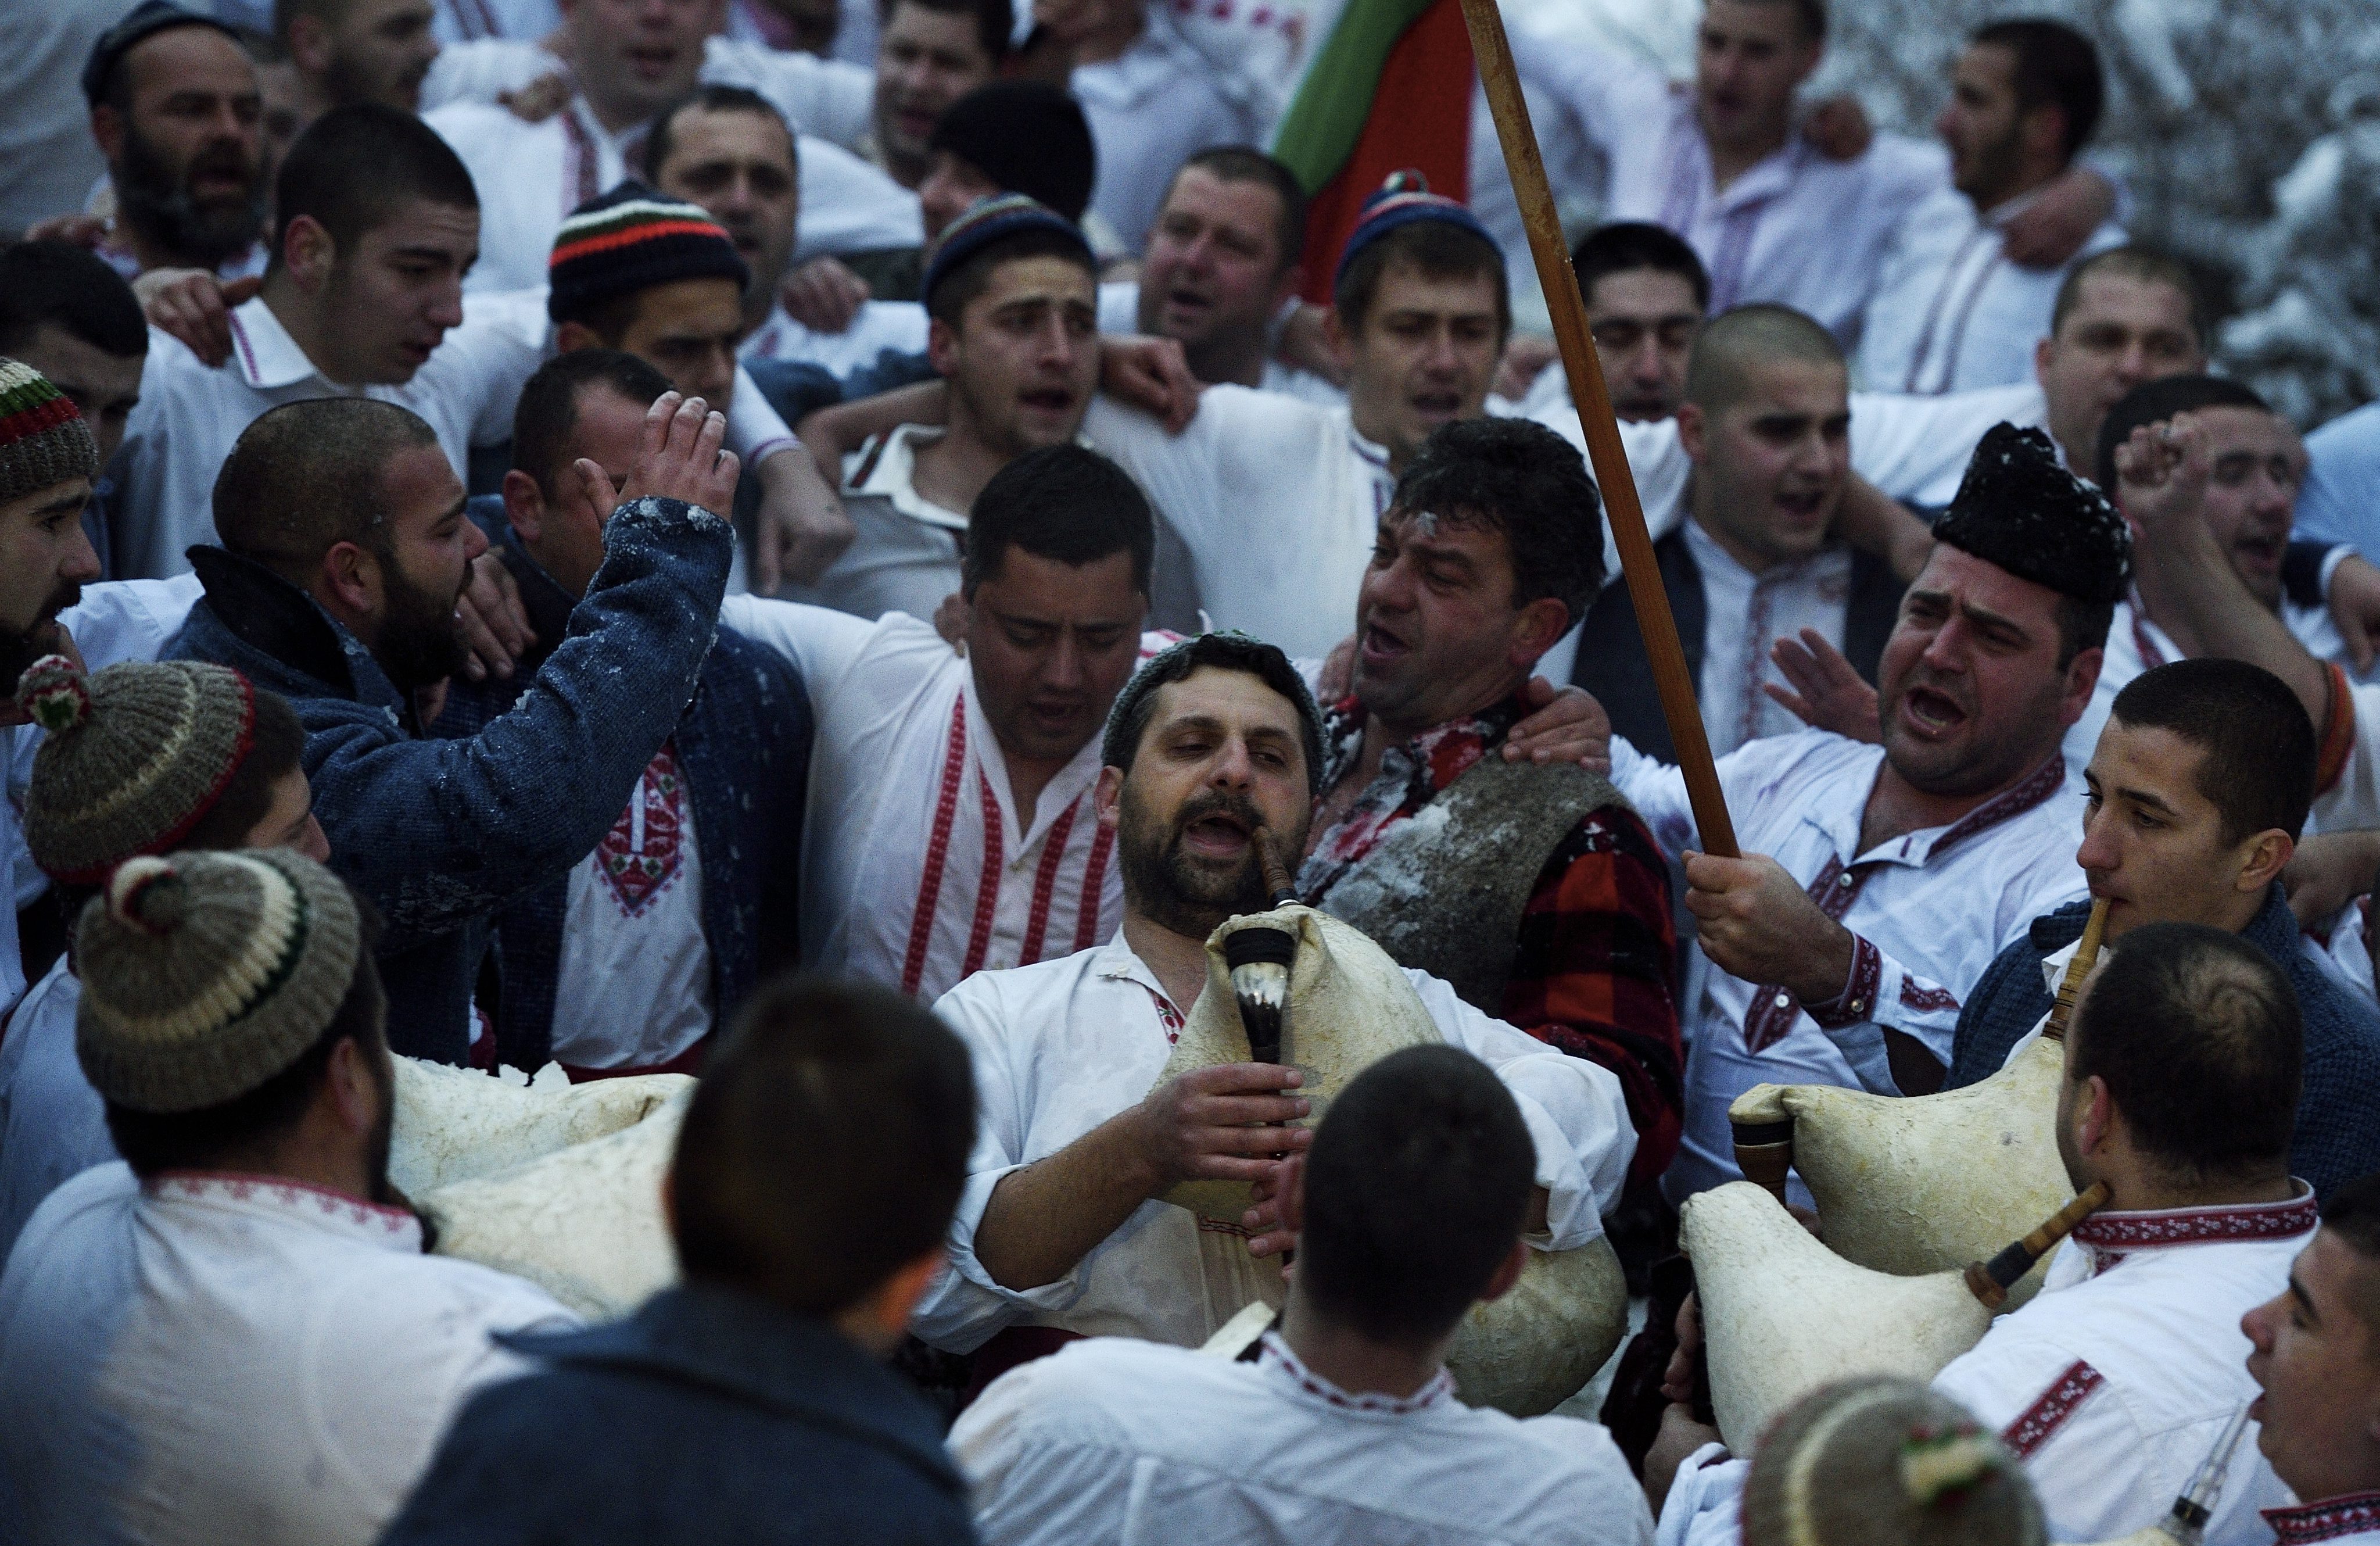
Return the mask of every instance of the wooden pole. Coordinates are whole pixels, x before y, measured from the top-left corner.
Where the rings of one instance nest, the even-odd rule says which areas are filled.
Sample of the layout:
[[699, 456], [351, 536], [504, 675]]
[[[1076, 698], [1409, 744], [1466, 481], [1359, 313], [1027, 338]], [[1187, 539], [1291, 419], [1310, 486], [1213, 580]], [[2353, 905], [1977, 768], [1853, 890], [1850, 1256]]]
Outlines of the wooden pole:
[[1584, 432], [1590, 461], [1620, 554], [1663, 711], [1706, 852], [1723, 858], [1740, 855], [1685, 660], [1598, 361], [1497, 0], [1460, 0], [1480, 75], [1551, 318], [1552, 326]]

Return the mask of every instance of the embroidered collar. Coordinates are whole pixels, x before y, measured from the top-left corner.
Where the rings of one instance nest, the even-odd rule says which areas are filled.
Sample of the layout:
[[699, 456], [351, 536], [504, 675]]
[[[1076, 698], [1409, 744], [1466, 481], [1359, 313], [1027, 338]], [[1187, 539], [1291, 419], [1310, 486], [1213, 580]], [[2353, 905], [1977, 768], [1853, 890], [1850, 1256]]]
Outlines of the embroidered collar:
[[[1379, 772], [1319, 842], [1301, 870], [1297, 882], [1304, 895], [1318, 898], [1327, 894], [1349, 867], [1363, 860], [1391, 825], [1427, 806], [1439, 794], [1502, 745], [1524, 712], [1520, 700], [1514, 695], [1465, 717], [1449, 721], [1384, 752]], [[1323, 789], [1331, 790], [1350, 774], [1361, 750], [1366, 716], [1352, 696], [1332, 706], [1325, 715]]]
[[2261, 1511], [2264, 1521], [2275, 1530], [2277, 1546], [2300, 1546], [2303, 1543], [2332, 1541], [2364, 1535], [2380, 1535], [2380, 1491], [2338, 1496], [2312, 1503]]
[[2301, 1181], [2295, 1198], [2282, 1202], [2142, 1211], [2099, 1212], [2083, 1221], [2073, 1232], [2074, 1241], [2097, 1251], [2121, 1254], [2158, 1248], [2219, 1243], [2287, 1239], [2310, 1234], [2319, 1222], [2317, 1203], [2310, 1188]]
[[1260, 1341], [1258, 1366], [1287, 1379], [1307, 1396], [1321, 1400], [1334, 1408], [1380, 1416], [1404, 1416], [1431, 1409], [1452, 1398], [1453, 1382], [1451, 1373], [1442, 1367], [1431, 1380], [1411, 1396], [1400, 1398], [1375, 1392], [1349, 1393], [1305, 1367], [1277, 1330], [1266, 1332]]
[[[2032, 773], [1947, 826], [1914, 831], [1893, 838], [1852, 860], [1851, 869], [1879, 863], [1900, 863], [1922, 868], [1981, 834], [2021, 817], [2066, 791], [2068, 773], [2062, 751], [2054, 751]], [[1802, 818], [1826, 834], [1840, 852], [1856, 850], [1860, 822], [1868, 798], [1884, 765], [1881, 748], [1874, 749], [1873, 770], [1856, 802], [1829, 804], [1813, 800], [1806, 805]]]
[[322, 1227], [356, 1239], [417, 1254], [422, 1249], [421, 1225], [416, 1215], [403, 1209], [382, 1205], [289, 1177], [217, 1171], [166, 1171], [143, 1182], [144, 1194], [161, 1202], [183, 1202], [264, 1211]]
[[1091, 973], [1100, 980], [1132, 981], [1146, 991], [1169, 1044], [1174, 1043], [1186, 1025], [1186, 1011], [1174, 1004], [1167, 992], [1129, 943], [1120, 926], [1114, 937], [1099, 950], [1090, 965]]

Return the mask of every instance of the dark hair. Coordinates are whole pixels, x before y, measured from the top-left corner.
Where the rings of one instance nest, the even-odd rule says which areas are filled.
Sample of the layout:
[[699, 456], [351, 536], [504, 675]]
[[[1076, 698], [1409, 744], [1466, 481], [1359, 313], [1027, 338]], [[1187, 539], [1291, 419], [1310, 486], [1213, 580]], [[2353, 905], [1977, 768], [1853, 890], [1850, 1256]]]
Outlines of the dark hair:
[[2257, 946], [2228, 931], [2200, 924], [2166, 922], [2133, 928], [2117, 942], [2079, 1006], [2067, 1043], [2067, 1079], [2077, 1085], [2100, 1077], [2141, 1154], [2176, 1181], [2199, 1182], [2251, 1177], [2286, 1167], [2301, 1091], [2303, 1039], [2298, 997], [2286, 974]]
[[2131, 728], [2163, 729], [2203, 752], [2192, 785], [2221, 813], [2223, 841], [2235, 845], [2253, 834], [2277, 828], [2296, 839], [2302, 831], [2313, 795], [2317, 745], [2313, 725], [2299, 698], [2279, 677], [2258, 665], [2237, 660], [2207, 657], [2173, 661], [2137, 676], [2115, 696], [2109, 714]]
[[2204, 373], [2162, 377], [2133, 387], [2109, 409], [2104, 419], [2095, 444], [2095, 474], [2100, 487], [2112, 496], [2119, 485], [2115, 453], [2137, 429], [2168, 420], [2178, 414], [2218, 408], [2234, 408], [2272, 414], [2274, 410], [2264, 397], [2241, 383]]
[[1295, 174], [1277, 159], [1249, 145], [1230, 145], [1207, 148], [1192, 154], [1173, 176], [1177, 183], [1183, 171], [1196, 167], [1227, 183], [1262, 183], [1274, 193], [1281, 206], [1276, 233], [1278, 262], [1276, 272], [1284, 272], [1298, 263], [1304, 255], [1309, 201]]
[[1047, 226], [1024, 228], [989, 241], [942, 276], [924, 299], [929, 318], [957, 329], [965, 308], [988, 290], [997, 269], [1009, 262], [1044, 256], [1058, 256], [1081, 268], [1097, 286], [1097, 267], [1080, 237]]
[[1316, 1309], [1373, 1340], [1408, 1347], [1427, 1346], [1447, 1333], [1488, 1286], [1519, 1238], [1535, 1177], [1535, 1148], [1513, 1097], [1491, 1070], [1470, 1053], [1446, 1044], [1401, 1049], [1367, 1067], [1331, 1102], [1305, 1163], [1305, 1224], [1299, 1239], [1298, 1279]]
[[2091, 277], [2102, 275], [2166, 286], [2179, 292], [2186, 301], [2187, 325], [2194, 341], [2203, 348], [2206, 335], [2204, 307], [2197, 282], [2188, 267], [2175, 258], [2136, 244], [2110, 249], [2082, 260], [2068, 272], [2056, 295], [2049, 334], [2055, 338], [2080, 302], [2082, 286]]
[[2095, 130], [2104, 108], [2105, 86], [2099, 54], [2089, 37], [2070, 27], [2048, 18], [2030, 18], [1996, 21], [1981, 27], [1971, 35], [1971, 44], [2006, 47], [2014, 56], [2013, 89], [2021, 116], [2046, 105], [2058, 108], [2063, 119], [2060, 161], [2069, 163]]
[[110, 356], [126, 359], [146, 356], [149, 331], [142, 310], [127, 282], [97, 255], [65, 241], [22, 241], [0, 250], [0, 354], [15, 355], [45, 324], [55, 325], [70, 336]]
[[642, 149], [641, 165], [645, 180], [658, 184], [662, 170], [674, 147], [674, 119], [687, 110], [719, 113], [741, 113], [767, 119], [783, 131], [787, 140], [789, 162], [799, 171], [798, 139], [780, 110], [769, 99], [745, 87], [705, 83], [664, 108], [652, 121]]
[[1676, 275], [1690, 284], [1699, 310], [1708, 311], [1712, 286], [1706, 269], [1692, 248], [1669, 229], [1648, 223], [1622, 221], [1601, 225], [1584, 237], [1572, 251], [1572, 264], [1582, 298], [1591, 306], [1596, 286], [1606, 276], [1647, 269]]
[[674, 1234], [686, 1278], [741, 1289], [800, 1314], [830, 1316], [854, 1304], [943, 1239], [964, 1187], [976, 1128], [976, 1092], [967, 1049], [924, 1006], [875, 985], [785, 977], [761, 988], [710, 1057], [686, 1113], [674, 1160]]
[[[388, 221], [410, 200], [476, 211], [480, 203], [466, 165], [442, 138], [414, 115], [373, 102], [332, 108], [306, 128], [285, 154], [277, 176], [274, 204], [279, 231], [301, 215], [314, 219], [330, 237], [340, 258], [351, 257], [362, 237]], [[270, 262], [276, 268], [285, 261], [276, 240]]]
[[1823, 42], [1828, 34], [1829, 22], [1828, 0], [1770, 0], [1770, 3], [1788, 4], [1793, 11], [1805, 37], [1815, 42]]
[[1144, 664], [1125, 687], [1111, 708], [1102, 744], [1102, 761], [1128, 775], [1154, 712], [1156, 691], [1206, 667], [1250, 675], [1291, 702], [1300, 719], [1302, 745], [1310, 791], [1319, 794], [1322, 768], [1320, 713], [1305, 681], [1281, 649], [1237, 631], [1204, 634], [1168, 648]]
[[249, 749], [212, 807], [188, 831], [176, 846], [184, 850], [231, 850], [245, 847], [248, 836], [269, 812], [274, 785], [300, 765], [307, 736], [290, 702], [277, 692], [257, 687], [253, 691], [254, 711]]
[[559, 497], [552, 479], [578, 420], [580, 393], [589, 386], [601, 386], [644, 408], [672, 389], [666, 377], [642, 358], [612, 348], [588, 348], [557, 355], [543, 363], [523, 386], [513, 419], [513, 467], [529, 474], [547, 501]]
[[1706, 322], [1698, 333], [1689, 359], [1683, 390], [1685, 399], [1714, 415], [1734, 405], [1747, 390], [1747, 368], [1753, 364], [1787, 360], [1848, 370], [1848, 361], [1839, 340], [1822, 324], [1798, 310], [1774, 303], [1755, 302], [1731, 308]]
[[327, 1074], [331, 1059], [339, 1042], [351, 1040], [369, 1054], [384, 1048], [385, 995], [373, 953], [380, 931], [379, 915], [367, 899], [358, 895], [359, 931], [356, 967], [343, 999], [320, 1036], [291, 1065], [230, 1102], [188, 1112], [148, 1113], [106, 1102], [103, 1115], [115, 1149], [137, 1175], [146, 1178], [167, 1171], [221, 1169], [289, 1132], [302, 1120]]
[[1368, 318], [1382, 276], [1393, 263], [1412, 266], [1431, 280], [1467, 279], [1485, 274], [1493, 276], [1500, 343], [1510, 335], [1512, 324], [1510, 288], [1503, 255], [1492, 242], [1448, 220], [1413, 220], [1375, 237], [1355, 255], [1335, 283], [1332, 302], [1345, 328], [1359, 333]]
[[348, 541], [380, 554], [390, 551], [382, 501], [382, 475], [390, 460], [406, 449], [439, 444], [430, 425], [404, 408], [370, 398], [333, 397], [285, 404], [266, 411], [245, 429], [222, 465], [212, 494], [217, 533], [224, 548], [267, 566], [301, 588], [329, 549]]
[[1516, 610], [1546, 596], [1560, 601], [1568, 612], [1565, 627], [1580, 619], [1603, 581], [1602, 502], [1578, 451], [1557, 432], [1526, 419], [1485, 417], [1446, 423], [1427, 439], [1396, 484], [1391, 508], [1500, 532], [1504, 537], [1513, 575], [1512, 603]]
[[961, 571], [962, 593], [971, 599], [984, 580], [997, 577], [1011, 546], [1040, 558], [1078, 567], [1123, 552], [1130, 554], [1134, 588], [1145, 597], [1149, 590], [1154, 544], [1154, 520], [1147, 497], [1128, 475], [1103, 455], [1068, 443], [1034, 449], [1010, 461], [988, 481], [970, 509]]
[[2059, 593], [2053, 611], [2060, 642], [2056, 669], [2064, 672], [2083, 649], [2103, 649], [2113, 620], [2114, 603], [2085, 601]]
[[994, 66], [1006, 60], [1014, 35], [1014, 15], [1011, 0], [880, 0], [880, 24], [888, 24], [898, 8], [905, 4], [944, 15], [971, 15], [976, 22], [978, 42]]

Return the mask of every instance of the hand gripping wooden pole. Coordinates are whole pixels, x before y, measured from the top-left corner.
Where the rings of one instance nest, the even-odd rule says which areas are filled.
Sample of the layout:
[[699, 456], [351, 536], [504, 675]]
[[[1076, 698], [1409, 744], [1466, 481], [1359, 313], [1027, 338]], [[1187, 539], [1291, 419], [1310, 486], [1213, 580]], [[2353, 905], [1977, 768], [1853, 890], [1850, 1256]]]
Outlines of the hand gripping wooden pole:
[[1591, 464], [1621, 558], [1668, 727], [1676, 751], [1705, 852], [1728, 858], [1739, 857], [1734, 833], [1640, 503], [1597, 359], [1497, 0], [1459, 0], [1551, 318], [1552, 328], [1580, 418]]

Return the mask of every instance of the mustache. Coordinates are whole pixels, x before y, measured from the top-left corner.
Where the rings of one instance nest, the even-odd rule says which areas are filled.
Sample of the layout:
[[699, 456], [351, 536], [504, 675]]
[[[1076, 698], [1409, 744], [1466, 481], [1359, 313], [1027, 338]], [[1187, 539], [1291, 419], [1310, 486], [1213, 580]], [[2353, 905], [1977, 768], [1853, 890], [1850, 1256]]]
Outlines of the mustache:
[[1191, 824], [1216, 816], [1228, 816], [1241, 822], [1252, 838], [1256, 831], [1265, 822], [1247, 797], [1222, 790], [1208, 790], [1189, 798], [1177, 812], [1173, 826], [1176, 841]]

